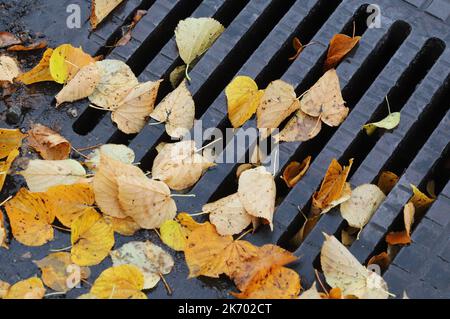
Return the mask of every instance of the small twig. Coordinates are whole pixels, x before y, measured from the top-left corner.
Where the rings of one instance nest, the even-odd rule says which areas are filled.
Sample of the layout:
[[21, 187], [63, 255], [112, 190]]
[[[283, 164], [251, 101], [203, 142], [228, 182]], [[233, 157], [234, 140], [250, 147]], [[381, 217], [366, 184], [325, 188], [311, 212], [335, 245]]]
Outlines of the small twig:
[[12, 196], [9, 196], [9, 197], [4, 200], [4, 201], [0, 203], [0, 207], [7, 203], [8, 201], [12, 199]]
[[85, 155], [78, 150], [74, 147], [72, 145], [71, 149], [72, 147], [72, 150], [81, 156], [86, 159], [89, 159], [89, 157]]
[[236, 240], [237, 241], [241, 239], [251, 232], [253, 232], [253, 230], [255, 229], [251, 228], [249, 229], [239, 236]]
[[387, 104], [389, 114], [391, 114], [391, 110], [389, 100], [388, 101], [388, 96], [385, 97]]
[[72, 248], [72, 245], [64, 248], [58, 249], [51, 249], [48, 251], [55, 252], [59, 252], [66, 251]]
[[82, 148], [78, 148], [77, 150], [81, 152], [94, 149], [104, 145], [105, 144], [98, 144], [96, 145], [90, 146]]
[[53, 228], [68, 232], [71, 232], [71, 229], [66, 228], [54, 225], [52, 225]]
[[169, 296], [170, 296], [174, 293], [173, 292], [170, 286], [163, 275], [164, 274], [159, 273], [159, 275], [164, 284], [165, 287], [167, 291]]

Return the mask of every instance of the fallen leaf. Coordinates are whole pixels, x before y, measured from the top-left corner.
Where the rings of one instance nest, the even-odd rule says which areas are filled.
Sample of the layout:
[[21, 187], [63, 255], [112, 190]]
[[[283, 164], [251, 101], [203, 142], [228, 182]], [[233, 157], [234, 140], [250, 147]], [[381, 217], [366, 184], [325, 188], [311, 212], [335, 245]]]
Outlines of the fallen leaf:
[[[8, 249], [7, 240], [7, 232], [5, 226], [3, 214], [4, 213], [0, 212], [0, 247], [2, 247]], [[1, 284], [2, 282], [0, 280], [0, 300], [2, 297], [2, 288]]]
[[166, 123], [166, 130], [169, 136], [176, 138], [181, 138], [187, 134], [194, 125], [195, 115], [195, 104], [191, 94], [188, 89], [185, 80], [176, 89], [167, 95], [155, 109], [151, 115], [152, 118], [162, 123]]
[[429, 180], [431, 181], [428, 181], [426, 186], [426, 190], [432, 199], [436, 199], [437, 198], [436, 191], [436, 184], [434, 180]]
[[105, 299], [133, 299], [137, 296], [142, 296], [143, 293], [140, 291], [144, 289], [144, 276], [138, 267], [131, 265], [122, 265], [111, 267], [103, 271], [94, 283], [91, 289], [90, 294], [94, 295], [96, 298]]
[[21, 133], [22, 132], [18, 129], [4, 129], [0, 128], [0, 159], [2, 159], [8, 156], [12, 151], [20, 148], [22, 144], [22, 140], [26, 137], [26, 135]]
[[100, 23], [121, 3], [124, 1], [122, 0], [93, 0], [91, 6], [91, 11], [90, 22], [93, 29], [95, 30]]
[[239, 178], [244, 171], [257, 167], [255, 165], [247, 163], [245, 163], [240, 165], [239, 165], [236, 170], [236, 176], [239, 180]]
[[344, 246], [349, 247], [351, 246], [356, 239], [357, 235], [356, 236], [352, 233], [347, 230], [348, 229], [343, 229], [341, 232], [341, 241]]
[[0, 193], [3, 188], [6, 178], [12, 164], [19, 154], [19, 152], [17, 149], [12, 151], [11, 152], [8, 156], [5, 161], [0, 161]]
[[74, 271], [78, 271], [78, 269], [71, 272], [71, 266], [75, 266], [72, 262], [70, 253], [64, 252], [50, 253], [48, 256], [38, 261], [33, 262], [42, 270], [42, 279], [45, 285], [58, 292], [66, 292], [74, 288], [80, 283], [81, 279], [87, 279], [91, 273], [88, 267], [80, 267], [78, 272], [74, 275]]
[[86, 209], [94, 205], [94, 194], [92, 186], [86, 183], [80, 183], [82, 184], [64, 185], [55, 186], [48, 189], [45, 194], [48, 199], [48, 206], [62, 224], [67, 227], [71, 227], [74, 220], [84, 213]]
[[118, 218], [105, 215], [104, 217], [107, 222], [111, 224], [114, 231], [115, 232], [124, 236], [133, 236], [137, 231], [141, 229], [141, 227], [130, 217], [122, 218]]
[[397, 183], [399, 179], [399, 178], [395, 173], [388, 171], [384, 171], [380, 174], [377, 185], [383, 192], [386, 196], [387, 196]]
[[240, 200], [239, 195], [235, 193], [211, 203], [205, 204], [201, 210], [205, 213], [209, 213], [209, 218], [211, 222], [216, 228], [217, 232], [222, 236], [238, 234], [248, 227], [252, 222], [252, 217], [247, 213]]
[[123, 208], [126, 216], [130, 216], [139, 226], [145, 229], [153, 229], [158, 228], [166, 221], [174, 218], [177, 210], [175, 202], [171, 197], [170, 190], [166, 184], [160, 181], [151, 180], [144, 175], [140, 176], [122, 176], [117, 177], [118, 185], [118, 195], [119, 203]]
[[100, 81], [93, 93], [89, 97], [90, 102], [99, 107], [109, 110], [113, 110], [117, 109], [119, 105], [130, 91], [139, 84], [138, 80], [129, 66], [124, 62], [117, 60], [106, 59], [95, 63], [100, 73]]
[[194, 141], [187, 140], [175, 143], [165, 144], [154, 160], [152, 171], [152, 175], [153, 179], [161, 180], [174, 190], [184, 190], [194, 185], [201, 177], [205, 173], [207, 169], [215, 165], [197, 152]]
[[71, 241], [72, 245], [71, 252], [71, 258], [74, 263], [80, 266], [92, 266], [98, 264], [107, 257], [114, 244], [114, 232], [111, 225], [98, 213], [92, 208], [87, 208], [83, 214], [82, 214], [73, 221], [71, 227]]
[[292, 61], [296, 60], [301, 53], [303, 51], [304, 47], [299, 39], [300, 38], [294, 37], [292, 43], [292, 45], [295, 51], [296, 51], [295, 55], [291, 57], [287, 60]]
[[318, 222], [320, 215], [316, 215], [308, 218], [305, 215], [305, 220], [301, 228], [293, 237], [290, 241], [291, 244], [296, 246], [300, 246], [300, 245]]
[[292, 118], [288, 122], [281, 132], [274, 136], [275, 142], [278, 143], [281, 141], [288, 142], [296, 142], [294, 141], [303, 142], [307, 141], [317, 136], [320, 132], [322, 127], [322, 123], [321, 119], [317, 117], [313, 117], [308, 115], [301, 110], [298, 110]]
[[137, 10], [134, 16], [132, 21], [129, 25], [125, 26], [122, 27], [122, 37], [116, 42], [115, 47], [124, 46], [128, 44], [131, 39], [132, 35], [132, 32], [137, 23], [147, 14], [147, 10]]
[[416, 214], [419, 216], [423, 215], [426, 210], [427, 209], [428, 209], [435, 200], [434, 198], [431, 198], [422, 192], [415, 186], [411, 184], [412, 185], [410, 185], [413, 191], [413, 195], [410, 199], [409, 202], [413, 203], [415, 210]]
[[81, 99], [86, 98], [92, 94], [100, 83], [100, 71], [95, 63], [91, 63], [81, 68], [76, 74], [64, 87], [55, 97], [56, 101], [56, 107], [60, 106], [62, 103], [69, 102], [73, 102]]
[[384, 193], [375, 185], [371, 184], [363, 184], [352, 190], [351, 197], [346, 201], [340, 205], [340, 211], [343, 218], [348, 222], [349, 226], [356, 228], [361, 229], [368, 223], [373, 215], [386, 197]]
[[148, 118], [152, 114], [158, 91], [161, 81], [154, 82], [150, 81], [139, 84], [132, 88], [122, 101], [118, 104], [117, 108], [113, 110], [111, 117], [113, 122], [115, 122], [120, 130], [127, 134], [132, 134], [139, 133], [145, 125]]
[[237, 128], [241, 126], [255, 114], [261, 99], [264, 94], [264, 91], [258, 89], [256, 82], [251, 78], [247, 76], [237, 76], [226, 86], [225, 92], [228, 104], [228, 116], [230, 121], [234, 128]]
[[88, 54], [84, 52], [81, 48], [76, 48], [69, 44], [63, 44], [56, 48], [53, 52], [50, 58], [49, 63], [50, 72], [55, 82], [62, 84], [66, 83], [73, 79], [78, 72], [85, 66], [95, 62], [94, 58], [93, 58]]
[[261, 166], [256, 168], [245, 171], [240, 175], [238, 186], [238, 194], [241, 202], [248, 214], [249, 214], [255, 217], [262, 218], [268, 222], [272, 230], [273, 228], [272, 220], [275, 208], [276, 190], [276, 186], [273, 175], [267, 171], [265, 167]]
[[45, 294], [45, 289], [43, 284], [41, 280], [37, 277], [33, 277], [25, 280], [20, 281], [10, 287], [7, 293], [4, 297], [4, 299], [42, 299]]
[[335, 34], [331, 40], [330, 43], [324, 67], [325, 70], [328, 70], [337, 66], [342, 60], [359, 42], [361, 38], [360, 36], [356, 36], [350, 37], [344, 34]]
[[204, 54], [213, 44], [216, 40], [223, 32], [225, 28], [221, 23], [212, 18], [207, 18], [203, 17], [201, 18], [189, 18], [179, 21], [175, 31], [176, 42], [179, 52], [181, 58], [187, 66], [186, 69], [187, 74], [189, 67], [194, 60]]
[[10, 286], [11, 285], [6, 282], [0, 280], [0, 299], [2, 299], [6, 296], [8, 291], [10, 287]]
[[400, 112], [392, 112], [394, 113], [390, 113], [387, 117], [382, 120], [381, 121], [367, 124], [366, 123], [363, 127], [368, 135], [372, 135], [375, 131], [378, 128], [382, 128], [388, 130], [394, 129], [394, 128], [398, 126], [400, 122], [401, 116]]
[[346, 181], [353, 163], [353, 159], [349, 159], [349, 165], [342, 167], [336, 159], [333, 159], [328, 168], [319, 190], [320, 191], [315, 192], [313, 196], [312, 203], [313, 209], [317, 209], [323, 213], [328, 211], [352, 196], [350, 188], [350, 195], [346, 189]]
[[410, 236], [411, 232], [411, 228], [414, 222], [414, 217], [416, 212], [414, 204], [410, 202], [405, 205], [403, 212], [404, 221], [405, 229], [404, 231], [395, 232], [391, 232], [386, 235], [386, 242], [390, 245], [406, 245], [411, 243], [411, 238]]
[[171, 248], [177, 251], [184, 251], [186, 246], [187, 232], [183, 228], [181, 224], [174, 220], [167, 220], [161, 225], [160, 230], [160, 235], [162, 242]]
[[7, 50], [10, 51], [30, 51], [34, 50], [43, 49], [47, 47], [47, 41], [43, 40], [44, 41], [40, 41], [25, 45], [19, 44], [14, 45], [9, 47]]
[[369, 270], [360, 264], [358, 261], [335, 237], [324, 234], [325, 238], [320, 255], [321, 266], [327, 282], [333, 288], [340, 288], [343, 295], [353, 295], [361, 299], [387, 299], [389, 294], [387, 285], [383, 278], [376, 273]]
[[13, 83], [13, 80], [21, 74], [21, 72], [16, 60], [11, 57], [5, 55], [1, 55], [3, 56], [0, 56], [0, 83], [4, 82]]
[[56, 132], [45, 126], [40, 124], [35, 124], [28, 132], [28, 144], [33, 148], [40, 154], [43, 159], [48, 160], [63, 160], [68, 159], [71, 151], [71, 145], [69, 141]]
[[84, 163], [89, 169], [96, 172], [100, 164], [100, 154], [104, 154], [110, 158], [121, 162], [127, 164], [132, 164], [135, 160], [135, 155], [134, 151], [130, 148], [124, 145], [118, 144], [104, 144], [89, 154], [86, 159]]
[[22, 74], [15, 79], [27, 85], [35, 83], [49, 81], [54, 81], [54, 80], [50, 72], [50, 59], [52, 55], [54, 50], [49, 47], [44, 53], [42, 58], [38, 64], [34, 68], [27, 72]]
[[19, 242], [27, 246], [40, 246], [53, 239], [54, 233], [53, 228], [51, 225], [55, 217], [52, 211], [49, 209], [46, 196], [29, 192], [26, 188], [21, 188], [15, 196], [4, 205], [8, 216], [13, 236]]
[[314, 117], [319, 117], [323, 122], [329, 126], [338, 126], [345, 120], [350, 110], [345, 106], [345, 102], [343, 99], [340, 87], [339, 78], [335, 69], [331, 69], [324, 74], [304, 95], [300, 103], [301, 105], [301, 110], [308, 115]]
[[301, 163], [294, 161], [288, 164], [288, 166], [284, 169], [282, 177], [288, 187], [291, 188], [295, 186], [299, 181], [306, 173], [309, 168], [311, 160], [311, 156], [307, 156]]
[[296, 98], [295, 90], [293, 86], [281, 80], [278, 80], [271, 82], [265, 90], [257, 110], [257, 128], [262, 129], [261, 136], [263, 138], [269, 136], [272, 130], [277, 128], [289, 115], [300, 108], [300, 103]]
[[204, 223], [199, 223], [195, 221], [192, 217], [192, 216], [187, 213], [179, 213], [176, 218], [184, 228], [191, 232], [196, 229], [204, 225]]
[[5, 32], [3, 31], [1, 32], [0, 33], [0, 49], [6, 48], [10, 46], [22, 43], [23, 42], [19, 39], [13, 34], [9, 32]]
[[166, 275], [170, 273], [174, 265], [174, 261], [170, 255], [162, 249], [149, 241], [145, 242], [139, 242], [135, 241], [124, 244], [121, 248], [114, 250], [110, 253], [114, 267], [127, 264], [133, 265], [139, 268], [144, 276], [144, 285], [143, 289], [151, 289], [157, 285], [162, 275]]
[[383, 252], [370, 258], [367, 265], [377, 265], [379, 266], [381, 271], [386, 271], [389, 266], [391, 262], [391, 259], [387, 252]]
[[324, 298], [324, 294], [319, 292], [317, 289], [317, 287], [316, 282], [313, 282], [312, 286], [301, 294], [298, 299], [325, 299], [327, 298]]
[[64, 185], [68, 185], [80, 183], [85, 183], [88, 181], [86, 177], [86, 171], [79, 162], [71, 159], [61, 160], [56, 161], [50, 160], [30, 160], [27, 168], [19, 173], [21, 175], [25, 178], [29, 189], [33, 192], [44, 192], [53, 186]]
[[186, 69], [186, 65], [182, 65], [177, 67], [170, 73], [169, 77], [172, 88], [175, 89], [181, 84], [185, 77]]

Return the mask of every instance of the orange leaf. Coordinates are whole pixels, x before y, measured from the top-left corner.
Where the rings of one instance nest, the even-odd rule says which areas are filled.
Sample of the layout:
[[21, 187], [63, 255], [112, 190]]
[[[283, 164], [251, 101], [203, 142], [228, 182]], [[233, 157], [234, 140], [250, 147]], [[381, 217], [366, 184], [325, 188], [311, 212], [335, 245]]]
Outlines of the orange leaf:
[[374, 256], [369, 260], [367, 266], [375, 264], [379, 266], [380, 266], [381, 270], [386, 270], [391, 262], [391, 259], [387, 252], [383, 252], [379, 254]]
[[286, 183], [288, 187], [292, 187], [304, 176], [308, 169], [310, 165], [311, 160], [311, 156], [308, 156], [308, 157], [304, 159], [302, 163], [300, 163], [295, 161], [288, 164], [283, 173], [283, 179]]
[[359, 42], [361, 38], [360, 36], [350, 37], [346, 35], [342, 34], [336, 34], [331, 40], [324, 68], [326, 71], [338, 65], [342, 60]]
[[29, 135], [28, 140], [29, 145], [37, 151], [41, 155], [43, 159], [48, 160], [63, 160], [69, 158], [70, 153], [71, 149], [71, 145], [68, 140], [67, 140], [56, 132], [45, 126], [40, 124], [36, 124], [28, 132]]
[[385, 195], [388, 195], [391, 190], [393, 189], [397, 182], [398, 182], [399, 178], [395, 173], [388, 171], [383, 171], [380, 175], [377, 185], [382, 190]]
[[9, 51], [29, 51], [46, 48], [47, 46], [47, 41], [43, 40], [43, 41], [36, 42], [28, 45], [20, 45], [22, 44], [14, 45], [12, 46], [7, 49]]
[[390, 245], [405, 245], [411, 243], [411, 239], [410, 235], [412, 226], [414, 222], [415, 207], [413, 203], [409, 201], [409, 203], [405, 205], [403, 213], [404, 213], [404, 218], [405, 230], [398, 232], [390, 232], [386, 237], [386, 242]]

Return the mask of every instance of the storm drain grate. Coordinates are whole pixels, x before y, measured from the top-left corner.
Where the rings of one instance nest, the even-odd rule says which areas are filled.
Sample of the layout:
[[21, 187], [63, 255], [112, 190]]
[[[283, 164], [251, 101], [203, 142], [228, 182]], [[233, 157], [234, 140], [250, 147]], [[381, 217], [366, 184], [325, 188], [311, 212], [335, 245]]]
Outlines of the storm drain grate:
[[[401, 297], [404, 289], [410, 297], [450, 297], [450, 159], [449, 154], [450, 118], [449, 111], [450, 85], [449, 14], [436, 8], [437, 0], [417, 8], [416, 1], [373, 1], [381, 10], [381, 25], [377, 28], [367, 28], [367, 20], [372, 13], [370, 3], [358, 0], [177, 0], [128, 0], [99, 29], [80, 42], [88, 52], [126, 61], [142, 81], [165, 79], [158, 100], [171, 91], [168, 77], [171, 71], [181, 63], [172, 32], [179, 20], [188, 17], [211, 16], [223, 23], [227, 29], [190, 72], [194, 80], [190, 88], [197, 106], [196, 119], [202, 120], [203, 128], [216, 127], [223, 131], [229, 126], [224, 88], [238, 74], [252, 76], [261, 88], [278, 77], [294, 85], [300, 95], [320, 78], [329, 40], [336, 33], [352, 34], [354, 25], [357, 35], [363, 36], [359, 45], [337, 68], [344, 97], [351, 111], [345, 122], [338, 128], [325, 127], [316, 139], [302, 143], [284, 143], [280, 145], [280, 166], [276, 174], [278, 204], [274, 218], [274, 231], [264, 227], [248, 239], [259, 245], [272, 242], [293, 250], [302, 259], [291, 266], [301, 274], [303, 287], [309, 287], [314, 280], [314, 267], [318, 267], [318, 257], [323, 240], [322, 231], [339, 237], [344, 223], [337, 208], [324, 215], [299, 247], [290, 245], [290, 239], [305, 222], [299, 210], [308, 211], [312, 194], [317, 190], [332, 157], [345, 164], [351, 157], [355, 159], [349, 180], [353, 187], [374, 182], [383, 170], [390, 170], [402, 177], [350, 249], [361, 262], [384, 250], [384, 236], [401, 225], [402, 208], [411, 196], [410, 184], [425, 186], [428, 180], [435, 180], [437, 199], [413, 229], [413, 244], [402, 249], [384, 275], [392, 292]], [[125, 135], [117, 130], [106, 113], [89, 108], [86, 102], [73, 103], [80, 115], [76, 118], [63, 117], [50, 107], [33, 116], [43, 124], [54, 125], [54, 119], [58, 117], [62, 135], [78, 147], [110, 142], [128, 144], [136, 153], [136, 159], [144, 170], [150, 170], [158, 143], [170, 140], [162, 126], [147, 126], [137, 135]], [[206, 173], [190, 191], [197, 198], [177, 199], [178, 211], [199, 212], [204, 203], [232, 193], [237, 189], [236, 171], [238, 164], [223, 163]], [[226, 297], [231, 284], [225, 280], [195, 279], [186, 284], [187, 270], [181, 254], [176, 254], [176, 268], [169, 277], [176, 298], [203, 298]], [[360, 129], [365, 123], [382, 119], [387, 114], [386, 95], [393, 111], [401, 111], [402, 119], [398, 129], [369, 137]], [[300, 161], [310, 154], [313, 159], [310, 170], [294, 188], [288, 189], [279, 177], [285, 166], [293, 160]], [[136, 26], [131, 40], [125, 47], [110, 48], [117, 38], [122, 25], [126, 25], [137, 9], [147, 9], [148, 13]], [[34, 270], [28, 264], [13, 266], [10, 261], [0, 271], [8, 277], [32, 275]], [[295, 35], [305, 43], [313, 41], [318, 45], [309, 45], [295, 62], [287, 61], [292, 52], [291, 42]], [[21, 256], [26, 250], [14, 242], [8, 255], [0, 251], [0, 260]], [[161, 284], [152, 294], [152, 298], [168, 297]], [[138, 239], [158, 240], [155, 234], [146, 232], [137, 234]], [[68, 235], [58, 233], [53, 244], [56, 248]], [[242, 129], [256, 126], [255, 120], [249, 120]], [[224, 155], [234, 145], [225, 143]], [[81, 39], [86, 37], [88, 27], [84, 25]], [[100, 267], [93, 267], [94, 276], [101, 271]], [[255, 141], [249, 141], [248, 150]]]

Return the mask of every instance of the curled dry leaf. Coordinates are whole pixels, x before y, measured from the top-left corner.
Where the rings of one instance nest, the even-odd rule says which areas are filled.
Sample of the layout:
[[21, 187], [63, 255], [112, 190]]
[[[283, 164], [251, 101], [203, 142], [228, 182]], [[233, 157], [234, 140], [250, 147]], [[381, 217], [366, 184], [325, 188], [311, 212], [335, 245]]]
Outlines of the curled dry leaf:
[[391, 232], [387, 234], [386, 238], [386, 242], [390, 245], [406, 245], [411, 243], [411, 239], [410, 235], [412, 226], [414, 222], [415, 208], [414, 203], [410, 202], [405, 205], [403, 212], [404, 221], [405, 229], [404, 231], [395, 232]]
[[50, 72], [55, 82], [62, 84], [66, 83], [73, 79], [78, 72], [85, 66], [95, 62], [94, 58], [93, 58], [88, 54], [84, 52], [81, 48], [76, 48], [69, 44], [63, 44], [56, 48], [53, 52], [50, 58], [49, 63]]
[[120, 205], [122, 206], [126, 215], [131, 217], [139, 226], [145, 229], [153, 229], [158, 228], [166, 221], [174, 218], [177, 210], [175, 202], [171, 197], [169, 186], [162, 182], [149, 179], [144, 175], [140, 176], [120, 176], [117, 178], [118, 186], [118, 197]]
[[10, 46], [22, 43], [23, 42], [19, 39], [13, 34], [9, 32], [5, 32], [3, 31], [1, 32], [0, 33], [0, 49], [6, 48]]
[[56, 161], [50, 160], [30, 160], [26, 169], [26, 170], [19, 172], [25, 179], [31, 192], [46, 192], [50, 187], [60, 185], [68, 185], [80, 183], [85, 183], [89, 180], [86, 177], [86, 171], [80, 163], [71, 159], [61, 160]]
[[372, 123], [365, 124], [362, 128], [366, 131], [367, 135], [371, 135], [375, 132], [377, 128], [382, 128], [388, 130], [389, 130], [393, 129], [399, 125], [401, 117], [401, 113], [399, 112], [392, 112], [394, 113], [390, 113], [387, 117], [380, 121]]
[[409, 202], [413, 203], [415, 210], [416, 214], [420, 216], [428, 209], [435, 200], [434, 198], [431, 198], [422, 192], [415, 186], [411, 184], [412, 185], [410, 185], [413, 191], [413, 195], [410, 199]]
[[383, 252], [370, 258], [367, 265], [377, 265], [379, 266], [381, 271], [386, 271], [389, 266], [391, 262], [391, 259], [388, 253], [387, 252]]
[[177, 88], [166, 96], [151, 114], [151, 117], [159, 122], [166, 123], [166, 130], [169, 136], [176, 138], [181, 138], [188, 133], [191, 128], [193, 127], [195, 118], [195, 104], [191, 94], [188, 89], [185, 80]]
[[93, 208], [87, 208], [83, 214], [78, 217], [72, 222], [71, 229], [71, 241], [72, 245], [71, 252], [71, 258], [74, 263], [80, 266], [91, 266], [99, 264], [102, 260], [106, 258], [114, 244], [114, 232], [111, 225]]
[[252, 216], [247, 213], [240, 200], [239, 195], [235, 193], [212, 203], [207, 204], [203, 206], [202, 211], [209, 214], [209, 218], [211, 222], [216, 228], [217, 232], [222, 236], [239, 234], [241, 232], [251, 224], [252, 220]]
[[376, 185], [370, 184], [363, 184], [352, 190], [351, 197], [346, 201], [340, 205], [340, 211], [342, 216], [348, 223], [352, 227], [362, 229], [369, 221], [378, 208], [384, 200], [386, 196], [384, 194]]
[[76, 101], [85, 98], [89, 96], [93, 93], [100, 82], [100, 72], [96, 64], [92, 63], [81, 68], [71, 80], [64, 87], [56, 96], [56, 108], [63, 103]]
[[130, 24], [122, 27], [121, 31], [122, 37], [116, 42], [115, 47], [124, 46], [130, 42], [132, 36], [132, 32], [137, 23], [147, 14], [147, 10], [137, 10]]
[[245, 163], [240, 165], [239, 165], [236, 170], [236, 177], [239, 179], [242, 173], [247, 170], [254, 168], [255, 168], [255, 165], [247, 163]]
[[43, 284], [41, 280], [37, 277], [33, 277], [25, 280], [20, 281], [10, 287], [8, 291], [4, 297], [4, 299], [42, 299], [45, 294], [45, 289]]
[[90, 275], [90, 270], [86, 267], [81, 267], [78, 274], [74, 276], [73, 273], [77, 271], [74, 267], [71, 272], [72, 262], [70, 253], [64, 252], [56, 252], [58, 253], [53, 253], [42, 259], [34, 262], [42, 271], [42, 279], [45, 285], [58, 292], [66, 292], [70, 290], [80, 283], [81, 279], [87, 279]]
[[56, 132], [45, 126], [40, 124], [35, 124], [28, 132], [28, 144], [33, 148], [40, 154], [43, 159], [48, 160], [63, 160], [68, 159], [71, 151], [71, 145], [69, 141]]
[[112, 225], [113, 231], [124, 236], [133, 236], [137, 231], [141, 229], [141, 228], [131, 217], [121, 218], [117, 218], [109, 216], [104, 216], [105, 220]]
[[337, 73], [335, 69], [331, 69], [324, 74], [304, 95], [301, 101], [301, 110], [308, 115], [314, 117], [320, 117], [323, 122], [329, 126], [339, 126], [345, 119], [349, 113], [349, 109], [345, 105], [341, 92], [339, 80]]
[[384, 171], [380, 174], [377, 185], [383, 192], [386, 196], [387, 196], [397, 183], [399, 179], [399, 178], [395, 173], [388, 171]]
[[349, 159], [349, 165], [342, 167], [336, 159], [333, 159], [328, 168], [319, 190], [313, 194], [312, 204], [313, 210], [318, 210], [324, 213], [328, 212], [332, 208], [349, 199], [351, 195], [351, 189], [346, 183], [353, 161], [353, 159]]
[[287, 60], [292, 61], [293, 61], [297, 59], [301, 53], [303, 51], [304, 47], [301, 42], [299, 38], [295, 37], [294, 36], [292, 43], [292, 45], [296, 53], [291, 57]]
[[241, 126], [255, 114], [264, 93], [264, 91], [258, 89], [257, 85], [253, 79], [247, 76], [237, 76], [226, 86], [225, 92], [228, 104], [228, 116], [230, 121], [234, 128], [237, 128]]
[[257, 127], [260, 129], [267, 129], [262, 131], [261, 136], [263, 138], [269, 136], [272, 130], [276, 128], [292, 113], [300, 108], [300, 103], [296, 98], [295, 90], [293, 86], [281, 80], [277, 80], [270, 83], [264, 92], [257, 110]]
[[8, 216], [13, 236], [19, 242], [27, 246], [40, 246], [53, 239], [54, 233], [53, 228], [51, 225], [55, 217], [54, 213], [49, 209], [46, 196], [41, 194], [36, 194], [29, 192], [26, 188], [21, 188], [14, 198], [8, 201], [5, 205], [6, 212]]
[[20, 75], [16, 80], [28, 85], [35, 83], [49, 81], [54, 81], [54, 80], [50, 72], [50, 59], [52, 55], [54, 50], [49, 47], [44, 53], [42, 58], [38, 64], [34, 68], [27, 72]]
[[343, 295], [353, 295], [361, 299], [387, 299], [389, 294], [387, 285], [383, 278], [376, 273], [369, 270], [360, 264], [358, 261], [335, 237], [324, 234], [325, 238], [320, 255], [321, 266], [327, 282], [333, 288], [340, 288]]
[[169, 78], [171, 84], [173, 89], [175, 89], [181, 84], [185, 77], [186, 69], [186, 65], [182, 65], [177, 67], [170, 73]]
[[100, 299], [133, 299], [147, 297], [141, 292], [144, 288], [144, 277], [140, 269], [133, 265], [121, 265], [109, 268], [103, 271], [94, 283], [91, 289], [90, 294]]
[[216, 165], [198, 153], [195, 147], [195, 142], [189, 140], [170, 144], [165, 144], [156, 157], [153, 164], [152, 171], [152, 178], [165, 182], [172, 190], [184, 190], [194, 185], [201, 177], [207, 169]]
[[21, 133], [22, 132], [18, 129], [4, 129], [0, 128], [0, 159], [2, 159], [6, 157], [14, 150], [16, 150], [20, 148], [22, 144], [22, 140], [26, 137], [26, 135]]
[[325, 70], [328, 70], [337, 66], [342, 60], [359, 42], [361, 38], [360, 36], [356, 36], [350, 37], [346, 35], [342, 34], [335, 34], [331, 40], [330, 43], [327, 56], [324, 67]]
[[122, 0], [93, 0], [91, 6], [91, 11], [90, 22], [93, 29], [96, 29], [99, 24], [121, 3], [124, 1]]
[[13, 80], [21, 74], [21, 72], [16, 60], [11, 57], [3, 55], [1, 56], [0, 57], [0, 83], [5, 82], [13, 83]]
[[151, 289], [157, 285], [162, 275], [166, 275], [170, 273], [174, 265], [174, 261], [170, 255], [158, 246], [148, 241], [146, 242], [140, 242], [134, 241], [123, 245], [120, 249], [114, 250], [110, 253], [112, 260], [114, 266], [124, 265], [129, 264], [138, 267], [144, 276], [144, 285], [143, 289]]
[[10, 169], [12, 164], [19, 154], [19, 152], [16, 148], [16, 150], [11, 151], [5, 161], [0, 161], [0, 193], [4, 185], [6, 178], [7, 175]]
[[48, 44], [47, 41], [43, 40], [44, 41], [40, 41], [25, 45], [20, 44], [14, 45], [8, 48], [7, 50], [10, 51], [16, 51], [14, 52], [23, 51], [29, 51], [42, 49], [46, 48]]
[[275, 141], [278, 143], [281, 141], [288, 142], [296, 142], [294, 141], [303, 142], [307, 141], [317, 136], [320, 132], [322, 127], [322, 123], [320, 117], [313, 117], [308, 115], [299, 109], [292, 118], [288, 122], [280, 133], [274, 136]]
[[311, 160], [311, 156], [307, 156], [301, 163], [294, 161], [288, 164], [288, 166], [284, 169], [282, 177], [285, 182], [287, 186], [291, 188], [295, 186], [299, 181], [306, 173], [309, 168]]
[[132, 164], [135, 159], [135, 155], [134, 151], [130, 148], [124, 145], [118, 144], [105, 144], [100, 147], [89, 154], [88, 157], [84, 163], [89, 169], [96, 172], [100, 164], [100, 154], [103, 154], [114, 160], [116, 160], [126, 164]]

